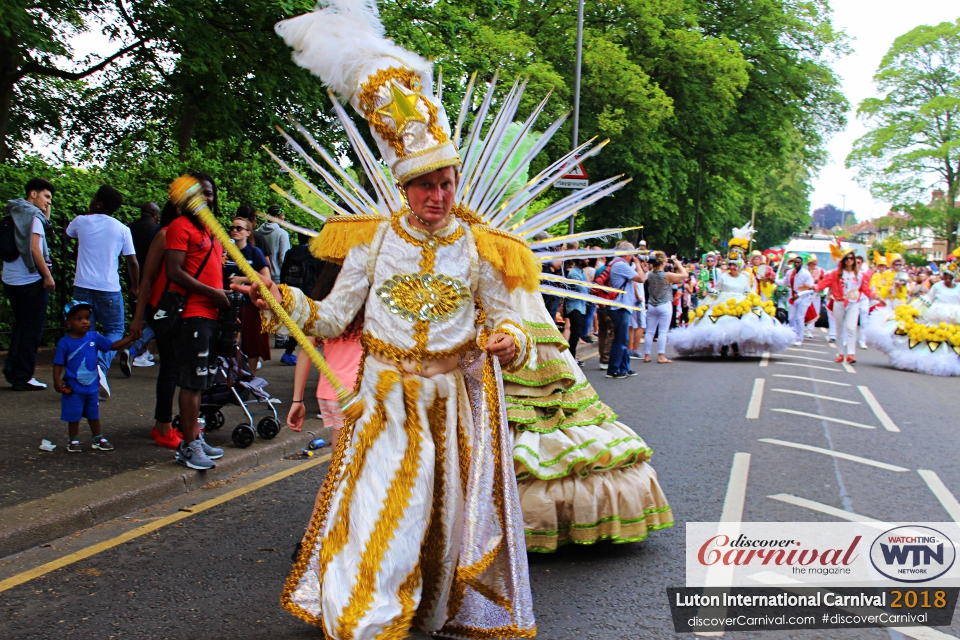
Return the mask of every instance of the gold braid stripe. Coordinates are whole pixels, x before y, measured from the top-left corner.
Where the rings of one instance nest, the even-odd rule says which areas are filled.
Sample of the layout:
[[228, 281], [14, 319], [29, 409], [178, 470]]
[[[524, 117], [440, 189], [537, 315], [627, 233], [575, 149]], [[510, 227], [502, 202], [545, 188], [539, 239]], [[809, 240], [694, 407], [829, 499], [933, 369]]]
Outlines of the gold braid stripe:
[[464, 625], [448, 625], [443, 628], [443, 632], [456, 636], [480, 640], [506, 638], [517, 638], [530, 639], [536, 637], [536, 627], [528, 629], [521, 629], [513, 625], [491, 628], [481, 628]]
[[421, 552], [422, 573], [424, 586], [415, 620], [414, 626], [422, 626], [425, 617], [435, 609], [443, 566], [443, 556], [447, 545], [443, 520], [446, 490], [445, 482], [446, 452], [445, 432], [446, 428], [446, 400], [437, 394], [428, 412], [428, 420], [435, 448], [435, 466], [432, 509], [426, 537]]
[[418, 345], [415, 349], [408, 350], [402, 349], [379, 339], [368, 333], [364, 333], [361, 337], [361, 344], [370, 353], [383, 356], [395, 362], [406, 360], [421, 362], [427, 360], [441, 360], [466, 353], [477, 348], [472, 339], [452, 349], [437, 351], [430, 351]]
[[383, 506], [378, 515], [374, 529], [360, 558], [357, 580], [352, 590], [348, 603], [337, 622], [337, 635], [344, 640], [350, 640], [360, 620], [367, 612], [374, 598], [376, 579], [382, 563], [411, 499], [416, 481], [422, 444], [421, 440], [418, 401], [421, 382], [417, 376], [403, 378], [403, 396], [406, 413], [404, 427], [407, 438], [407, 444], [400, 466], [391, 483]]
[[[513, 337], [516, 343], [516, 337], [512, 332], [505, 330], [505, 327], [512, 327], [523, 335], [526, 343], [525, 347], [521, 352], [520, 345], [516, 344], [516, 350], [513, 359], [502, 368], [509, 371], [513, 371], [524, 368], [529, 362], [533, 351], [533, 342], [525, 327], [511, 320], [507, 319], [500, 323], [494, 331], [496, 333], [504, 333]], [[519, 361], [522, 354], [523, 360]]]
[[420, 562], [414, 568], [400, 586], [398, 592], [398, 597], [402, 607], [400, 615], [377, 636], [377, 640], [402, 640], [409, 637], [410, 627], [417, 607], [417, 603], [414, 597], [414, 591], [421, 581]]

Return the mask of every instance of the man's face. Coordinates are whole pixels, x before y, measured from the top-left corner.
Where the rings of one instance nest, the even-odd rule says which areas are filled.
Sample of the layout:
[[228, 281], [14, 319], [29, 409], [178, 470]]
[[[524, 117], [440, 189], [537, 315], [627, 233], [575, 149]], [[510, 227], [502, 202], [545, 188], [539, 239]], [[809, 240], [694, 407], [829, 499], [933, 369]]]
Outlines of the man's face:
[[408, 204], [413, 212], [421, 221], [429, 226], [439, 225], [447, 216], [452, 208], [457, 182], [457, 175], [454, 167], [446, 167], [420, 176], [408, 182], [404, 187]]
[[212, 211], [215, 203], [215, 193], [213, 185], [208, 181], [202, 179], [199, 183], [202, 194], [209, 207]]
[[50, 209], [52, 202], [52, 193], [47, 189], [40, 191], [31, 191], [26, 200], [41, 210], [48, 219], [50, 215]]
[[855, 261], [858, 269], [862, 268], [863, 263], [863, 259], [859, 257], [857, 257]]
[[903, 262], [899, 260], [893, 261], [892, 268], [897, 269], [901, 269], [903, 266]]
[[760, 265], [761, 263], [761, 256], [753, 256], [751, 260], [751, 262], [752, 266], [756, 267]]
[[794, 268], [799, 270], [802, 266], [803, 262], [801, 257], [800, 259], [799, 257], [794, 260]]
[[146, 205], [146, 209], [144, 212], [147, 218], [152, 219], [155, 223], [159, 223], [160, 211], [159, 206], [155, 203], [151, 203]]
[[716, 259], [714, 257], [710, 256], [711, 257], [707, 257], [706, 262], [707, 267], [714, 267], [716, 263]]

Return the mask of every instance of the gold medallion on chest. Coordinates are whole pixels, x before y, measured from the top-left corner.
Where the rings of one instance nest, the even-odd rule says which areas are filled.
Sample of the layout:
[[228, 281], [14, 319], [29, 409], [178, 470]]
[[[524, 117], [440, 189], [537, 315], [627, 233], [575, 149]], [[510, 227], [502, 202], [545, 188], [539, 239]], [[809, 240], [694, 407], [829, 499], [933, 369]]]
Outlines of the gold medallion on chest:
[[376, 296], [391, 312], [411, 322], [423, 321], [432, 322], [439, 322], [451, 317], [461, 310], [471, 298], [470, 290], [461, 280], [440, 274], [431, 274], [414, 274], [396, 275], [384, 282], [376, 291]]

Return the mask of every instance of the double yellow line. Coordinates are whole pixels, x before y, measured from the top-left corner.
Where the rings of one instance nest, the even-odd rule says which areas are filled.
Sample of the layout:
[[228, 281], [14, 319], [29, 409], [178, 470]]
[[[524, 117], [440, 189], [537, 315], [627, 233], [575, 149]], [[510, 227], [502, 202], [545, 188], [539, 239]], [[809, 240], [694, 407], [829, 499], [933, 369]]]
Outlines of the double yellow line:
[[329, 453], [226, 493], [191, 507], [189, 512], [180, 511], [124, 533], [118, 536], [67, 555], [11, 577], [0, 581], [0, 592], [8, 590], [51, 572], [80, 561], [194, 515], [227, 502], [233, 499], [319, 465], [329, 460], [331, 456]]

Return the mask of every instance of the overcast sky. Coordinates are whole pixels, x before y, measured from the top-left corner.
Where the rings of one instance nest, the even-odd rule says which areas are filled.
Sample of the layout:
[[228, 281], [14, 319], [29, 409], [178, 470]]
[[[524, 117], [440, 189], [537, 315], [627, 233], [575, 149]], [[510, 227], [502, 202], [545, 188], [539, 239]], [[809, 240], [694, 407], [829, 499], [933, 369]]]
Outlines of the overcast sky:
[[960, 18], [960, 5], [954, 0], [833, 0], [834, 26], [846, 32], [851, 40], [852, 54], [834, 63], [834, 67], [842, 80], [842, 90], [851, 104], [847, 128], [833, 137], [828, 146], [829, 160], [813, 183], [814, 191], [811, 197], [811, 211], [829, 203], [841, 207], [846, 195], [846, 208], [855, 212], [858, 220], [865, 220], [885, 215], [889, 209], [888, 204], [873, 199], [868, 191], [858, 186], [854, 179], [854, 172], [845, 169], [844, 162], [855, 140], [866, 133], [863, 123], [856, 118], [856, 107], [863, 99], [876, 95], [872, 78], [882, 59], [897, 37], [920, 25], [934, 25]]

